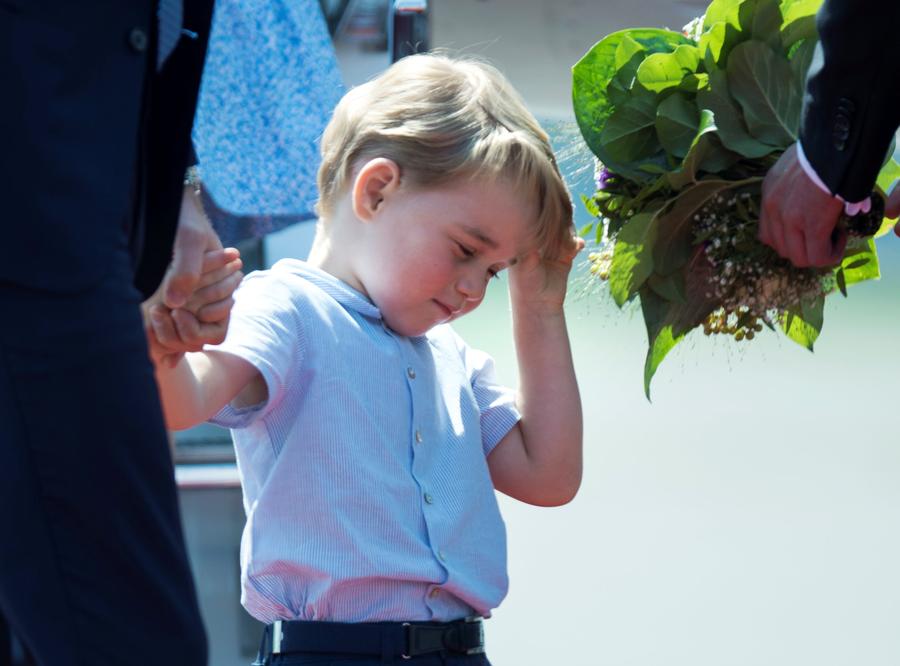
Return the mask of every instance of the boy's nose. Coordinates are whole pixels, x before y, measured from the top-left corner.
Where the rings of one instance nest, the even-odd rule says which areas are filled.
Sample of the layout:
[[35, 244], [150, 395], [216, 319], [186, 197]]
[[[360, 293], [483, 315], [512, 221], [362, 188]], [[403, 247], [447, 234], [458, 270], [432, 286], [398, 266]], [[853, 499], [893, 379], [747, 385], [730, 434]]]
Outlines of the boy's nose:
[[477, 301], [483, 298], [487, 285], [487, 281], [479, 275], [475, 275], [470, 273], [465, 273], [457, 282], [457, 289], [464, 297], [466, 301]]

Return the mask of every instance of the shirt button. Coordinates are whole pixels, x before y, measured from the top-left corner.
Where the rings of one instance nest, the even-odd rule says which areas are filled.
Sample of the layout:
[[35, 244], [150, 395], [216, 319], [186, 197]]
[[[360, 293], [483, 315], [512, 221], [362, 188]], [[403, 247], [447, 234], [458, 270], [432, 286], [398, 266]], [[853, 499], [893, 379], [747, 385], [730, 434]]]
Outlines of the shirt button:
[[428, 505], [433, 504], [434, 500], [433, 496], [429, 493], [425, 493], [424, 496], [424, 500]]
[[134, 51], [140, 53], [146, 51], [148, 44], [148, 38], [146, 32], [139, 28], [133, 28], [128, 35], [128, 43]]
[[415, 439], [416, 443], [422, 443], [423, 441], [423, 437], [420, 431], [421, 430], [416, 430], [415, 435]]
[[435, 587], [430, 591], [429, 596], [431, 598], [436, 598], [439, 596], [440, 592], [440, 588]]
[[411, 367], [407, 367], [407, 374], [410, 379], [414, 379], [416, 378], [416, 374], [415, 370]]
[[444, 551], [442, 551], [442, 550], [438, 552], [439, 559], [442, 561], [446, 561], [447, 558], [446, 557]]

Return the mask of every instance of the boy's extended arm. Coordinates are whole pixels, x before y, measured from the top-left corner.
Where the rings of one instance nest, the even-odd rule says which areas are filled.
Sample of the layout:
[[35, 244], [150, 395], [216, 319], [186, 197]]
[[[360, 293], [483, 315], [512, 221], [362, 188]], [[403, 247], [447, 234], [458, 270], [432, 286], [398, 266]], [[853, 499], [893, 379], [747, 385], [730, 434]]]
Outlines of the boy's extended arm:
[[488, 462], [495, 488], [521, 501], [544, 506], [555, 506], [567, 503], [574, 497], [580, 485], [582, 472], [582, 412], [563, 308], [566, 282], [572, 260], [583, 244], [576, 241], [573, 256], [557, 262], [542, 262], [533, 255], [511, 269], [510, 292], [512, 303], [514, 333], [520, 376], [518, 406], [523, 418], [501, 441], [489, 455]]
[[156, 363], [156, 377], [162, 402], [167, 428], [173, 430], [180, 430], [192, 427], [209, 419], [232, 401], [247, 405], [259, 402], [266, 397], [261, 375], [251, 363], [235, 355], [218, 351], [206, 351], [186, 354], [172, 369], [162, 363]]

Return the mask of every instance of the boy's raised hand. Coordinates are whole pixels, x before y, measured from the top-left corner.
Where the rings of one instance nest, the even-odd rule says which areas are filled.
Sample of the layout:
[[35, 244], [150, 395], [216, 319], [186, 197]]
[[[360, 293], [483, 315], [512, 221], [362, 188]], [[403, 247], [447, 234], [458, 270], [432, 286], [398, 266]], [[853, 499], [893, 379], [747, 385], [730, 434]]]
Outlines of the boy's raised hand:
[[174, 368], [185, 352], [200, 351], [205, 344], [218, 344], [224, 339], [233, 302], [232, 296], [243, 276], [241, 272], [242, 265], [239, 253], [235, 248], [209, 250], [204, 254], [201, 277], [183, 307], [171, 311], [164, 303], [165, 282], [152, 297], [142, 304], [142, 309], [151, 357], [155, 364], [161, 363]]
[[542, 257], [537, 250], [531, 251], [509, 269], [510, 279], [509, 290], [514, 306], [527, 308], [530, 312], [541, 315], [561, 313], [566, 294], [568, 278], [574, 259], [585, 246], [584, 239], [573, 235], [554, 258]]

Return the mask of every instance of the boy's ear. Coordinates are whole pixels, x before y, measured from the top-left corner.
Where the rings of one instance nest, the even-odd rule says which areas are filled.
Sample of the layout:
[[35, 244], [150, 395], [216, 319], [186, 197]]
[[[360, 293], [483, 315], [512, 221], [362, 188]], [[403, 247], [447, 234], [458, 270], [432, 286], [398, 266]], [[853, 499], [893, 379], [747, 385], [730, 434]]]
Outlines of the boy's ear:
[[399, 189], [400, 182], [400, 170], [398, 165], [392, 160], [385, 158], [375, 158], [363, 164], [355, 179], [352, 191], [352, 206], [355, 215], [362, 221], [370, 221], [382, 207], [386, 199]]

